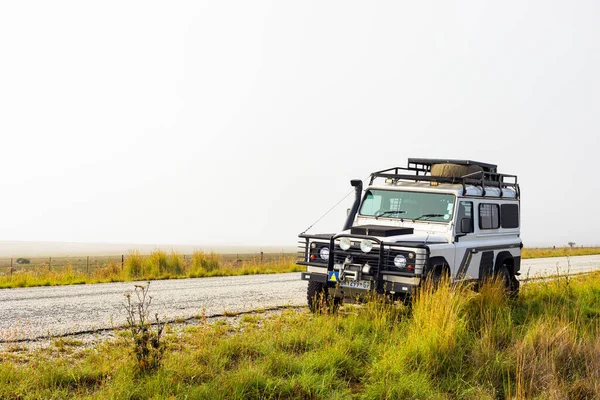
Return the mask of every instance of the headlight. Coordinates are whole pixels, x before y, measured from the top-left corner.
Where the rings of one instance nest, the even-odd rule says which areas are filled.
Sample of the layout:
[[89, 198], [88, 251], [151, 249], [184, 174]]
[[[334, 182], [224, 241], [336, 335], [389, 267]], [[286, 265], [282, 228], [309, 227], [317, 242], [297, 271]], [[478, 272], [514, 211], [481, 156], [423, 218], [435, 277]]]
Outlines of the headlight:
[[351, 243], [352, 244], [350, 239], [346, 237], [345, 237], [341, 239], [340, 240], [339, 244], [341, 249], [345, 251], [349, 249], [351, 247]]
[[363, 239], [360, 244], [360, 247], [363, 252], [366, 253], [370, 252], [373, 247], [373, 245], [372, 241], [365, 239]]
[[328, 247], [322, 247], [320, 250], [319, 254], [322, 260], [328, 260], [330, 252]]
[[405, 256], [401, 254], [398, 254], [394, 259], [394, 265], [398, 268], [405, 268], [406, 266], [407, 261]]

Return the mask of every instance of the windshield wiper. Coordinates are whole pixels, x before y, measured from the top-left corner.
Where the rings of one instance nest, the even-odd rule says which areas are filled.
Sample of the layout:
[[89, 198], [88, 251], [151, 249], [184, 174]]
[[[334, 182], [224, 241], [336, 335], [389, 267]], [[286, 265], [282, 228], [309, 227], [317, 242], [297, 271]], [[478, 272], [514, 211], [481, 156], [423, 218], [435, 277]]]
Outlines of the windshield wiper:
[[413, 219], [413, 221], [420, 220], [422, 218], [440, 217], [442, 217], [445, 215], [443, 214], [424, 214], [418, 217]]
[[379, 219], [378, 218], [388, 214], [399, 214], [407, 212], [402, 210], [398, 210], [392, 211], [394, 210], [388, 210], [376, 216], [375, 215], [375, 219]]

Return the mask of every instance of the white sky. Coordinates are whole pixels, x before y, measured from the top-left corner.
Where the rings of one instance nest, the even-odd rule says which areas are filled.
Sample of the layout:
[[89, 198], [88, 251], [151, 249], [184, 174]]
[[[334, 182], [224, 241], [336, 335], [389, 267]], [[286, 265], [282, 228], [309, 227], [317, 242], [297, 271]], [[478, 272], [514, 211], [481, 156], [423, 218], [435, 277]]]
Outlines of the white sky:
[[[0, 222], [0, 240], [194, 244], [295, 245], [296, 236], [349, 191], [349, 178], [365, 178], [371, 171], [404, 164], [409, 156], [471, 159], [498, 164], [501, 172], [518, 174], [522, 189], [522, 236], [526, 244], [565, 245], [570, 239], [580, 244], [600, 244], [598, 159], [600, 112], [600, 3], [593, 1], [445, 2], [256, 1], [164, 2], [3, 1], [0, 5]], [[352, 195], [315, 230], [341, 229]]]

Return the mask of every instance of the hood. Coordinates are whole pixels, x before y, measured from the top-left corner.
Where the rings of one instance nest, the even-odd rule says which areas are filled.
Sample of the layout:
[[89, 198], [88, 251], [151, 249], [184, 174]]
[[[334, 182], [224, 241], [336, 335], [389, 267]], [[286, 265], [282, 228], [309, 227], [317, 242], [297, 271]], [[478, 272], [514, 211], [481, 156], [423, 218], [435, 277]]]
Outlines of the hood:
[[437, 243], [448, 243], [447, 238], [443, 235], [433, 232], [429, 232], [417, 231], [411, 234], [393, 236], [382, 238], [377, 238], [387, 242], [405, 242], [426, 243], [430, 244]]
[[379, 226], [367, 225], [363, 225], [361, 226], [356, 226], [351, 229], [344, 231], [343, 233], [352, 235], [371, 236], [388, 243], [393, 242], [435, 243], [448, 243], [448, 239], [442, 234], [434, 232], [420, 231], [416, 231], [412, 228]]

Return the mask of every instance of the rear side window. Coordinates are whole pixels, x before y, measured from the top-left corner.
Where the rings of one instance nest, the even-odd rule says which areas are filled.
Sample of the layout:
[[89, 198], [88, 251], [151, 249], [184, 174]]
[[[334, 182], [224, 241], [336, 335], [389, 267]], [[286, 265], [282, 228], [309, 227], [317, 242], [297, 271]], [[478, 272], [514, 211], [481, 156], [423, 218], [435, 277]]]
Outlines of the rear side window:
[[501, 222], [502, 228], [519, 228], [519, 208], [517, 204], [501, 204]]
[[479, 205], [479, 229], [495, 229], [499, 228], [500, 224], [499, 213], [499, 205], [497, 204], [483, 203]]

